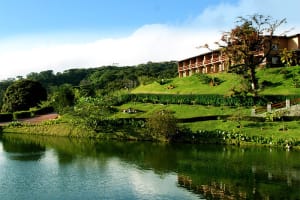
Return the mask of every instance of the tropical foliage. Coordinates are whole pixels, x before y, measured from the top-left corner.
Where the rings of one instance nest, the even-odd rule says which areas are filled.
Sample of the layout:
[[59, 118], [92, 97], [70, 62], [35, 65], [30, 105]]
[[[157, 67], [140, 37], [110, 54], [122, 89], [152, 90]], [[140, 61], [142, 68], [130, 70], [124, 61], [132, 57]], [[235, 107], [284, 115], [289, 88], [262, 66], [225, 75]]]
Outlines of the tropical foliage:
[[147, 128], [149, 135], [155, 139], [162, 140], [168, 139], [166, 140], [168, 140], [172, 138], [172, 136], [176, 134], [178, 127], [177, 129], [176, 119], [173, 114], [169, 111], [165, 110], [161, 110], [157, 112], [156, 112], [151, 116], [148, 119], [146, 123]]
[[108, 120], [110, 116], [113, 112], [114, 111], [110, 104], [109, 100], [102, 98], [83, 97], [78, 100], [76, 105], [74, 108], [74, 112], [70, 113], [73, 115], [73, 119], [75, 119], [75, 123], [78, 123], [83, 125], [87, 128], [94, 130], [101, 131], [108, 128], [107, 125], [106, 120]]
[[37, 106], [40, 102], [47, 99], [47, 92], [46, 90], [39, 82], [25, 79], [22, 79], [11, 84], [7, 89], [4, 94], [2, 110], [2, 112], [11, 112], [24, 110], [28, 110], [29, 108]]
[[57, 112], [62, 113], [64, 113], [68, 111], [75, 103], [75, 96], [73, 87], [69, 84], [64, 84], [62, 85], [57, 87], [53, 87], [52, 89], [53, 91], [50, 98], [51, 104]]
[[288, 66], [288, 67], [293, 65], [291, 64], [295, 64], [297, 61], [297, 56], [295, 52], [291, 50], [287, 50], [287, 48], [283, 48], [285, 49], [281, 50], [280, 57], [281, 62], [287, 66]]
[[[70, 69], [63, 72], [58, 72], [55, 74], [52, 70], [48, 70], [37, 73], [38, 72], [33, 72], [27, 75], [26, 79], [39, 82], [46, 89], [50, 96], [56, 99], [59, 96], [63, 98], [62, 92], [68, 87], [68, 91], [73, 90], [74, 95], [86, 97], [91, 96], [104, 95], [122, 89], [129, 90], [138, 86], [141, 84], [148, 84], [163, 78], [173, 78], [177, 76], [177, 63], [172, 61], [170, 62], [166, 62], [154, 63], [150, 62], [145, 64], [141, 64], [137, 66], [120, 67], [112, 66], [107, 66], [95, 68], [83, 69]], [[14, 79], [8, 79], [6, 80], [0, 81], [0, 107], [2, 107], [4, 94], [7, 88], [12, 84], [18, 80]], [[24, 77], [18, 77], [21, 81]], [[66, 97], [63, 103], [66, 103]], [[56, 104], [56, 108], [58, 108]]]

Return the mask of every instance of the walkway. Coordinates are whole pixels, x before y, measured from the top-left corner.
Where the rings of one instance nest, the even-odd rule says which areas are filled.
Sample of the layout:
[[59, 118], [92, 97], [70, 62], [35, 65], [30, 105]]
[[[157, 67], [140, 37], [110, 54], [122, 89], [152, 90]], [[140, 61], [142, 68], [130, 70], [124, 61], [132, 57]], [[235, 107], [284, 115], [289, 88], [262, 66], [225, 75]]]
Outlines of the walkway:
[[[22, 122], [33, 123], [39, 123], [43, 121], [54, 119], [58, 118], [59, 115], [56, 113], [49, 113], [49, 114], [34, 116], [36, 117], [29, 118], [19, 119], [18, 121]], [[0, 125], [1, 126], [5, 125], [11, 122], [1, 122]]]

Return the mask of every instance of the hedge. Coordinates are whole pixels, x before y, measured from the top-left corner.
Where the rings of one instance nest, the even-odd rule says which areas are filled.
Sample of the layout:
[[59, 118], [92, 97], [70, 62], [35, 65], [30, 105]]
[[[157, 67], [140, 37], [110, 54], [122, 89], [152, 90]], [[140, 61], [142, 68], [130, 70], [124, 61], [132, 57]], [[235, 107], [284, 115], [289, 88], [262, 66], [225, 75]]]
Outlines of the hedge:
[[54, 112], [54, 108], [49, 106], [47, 107], [37, 108], [30, 111], [33, 113], [33, 116], [38, 115], [47, 114], [53, 112]]
[[128, 102], [156, 103], [163, 104], [194, 104], [201, 105], [224, 106], [245, 106], [247, 107], [256, 105], [257, 106], [263, 106], [267, 105], [267, 103], [271, 102], [275, 103], [276, 102], [280, 102], [285, 101], [288, 97], [288, 99], [292, 99], [299, 98], [300, 95], [268, 95], [253, 97], [255, 96], [230, 96], [230, 97], [222, 95], [212, 94], [195, 95], [193, 94], [188, 95], [172, 94], [126, 94], [120, 96], [115, 104], [122, 104]]
[[32, 117], [32, 112], [30, 111], [16, 111], [18, 112], [14, 112], [13, 115], [13, 119], [17, 120], [16, 119], [28, 118]]

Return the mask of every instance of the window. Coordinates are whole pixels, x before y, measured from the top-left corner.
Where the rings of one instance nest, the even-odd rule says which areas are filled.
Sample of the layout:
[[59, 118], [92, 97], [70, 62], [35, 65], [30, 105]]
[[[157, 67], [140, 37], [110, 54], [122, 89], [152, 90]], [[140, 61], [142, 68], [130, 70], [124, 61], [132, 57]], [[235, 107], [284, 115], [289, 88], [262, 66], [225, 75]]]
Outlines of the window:
[[279, 64], [279, 58], [277, 57], [272, 57], [272, 64]]
[[272, 50], [278, 50], [278, 45], [276, 44], [272, 44]]

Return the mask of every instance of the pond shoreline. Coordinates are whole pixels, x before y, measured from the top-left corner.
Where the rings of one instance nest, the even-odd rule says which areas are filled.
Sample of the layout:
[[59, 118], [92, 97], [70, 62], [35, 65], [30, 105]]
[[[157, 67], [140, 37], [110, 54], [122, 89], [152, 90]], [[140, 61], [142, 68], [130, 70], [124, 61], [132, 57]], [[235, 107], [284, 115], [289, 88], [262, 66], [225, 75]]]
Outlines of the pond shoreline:
[[133, 134], [122, 131], [117, 131], [113, 133], [101, 133], [97, 132], [72, 124], [64, 122], [60, 122], [56, 123], [56, 120], [49, 120], [53, 123], [44, 123], [48, 121], [44, 121], [43, 123], [21, 123], [16, 126], [2, 126], [1, 134], [23, 134], [30, 135], [45, 136], [77, 138], [84, 138], [106, 140], [133, 141], [145, 141], [169, 143], [175, 143], [198, 144], [226, 145], [233, 146], [253, 146], [279, 148], [289, 150], [300, 150], [300, 146], [298, 145], [286, 144], [282, 143], [268, 142], [269, 138], [258, 137], [254, 138], [254, 137], [247, 140], [247, 137], [242, 134], [235, 133], [231, 133], [224, 131], [219, 130], [211, 131], [203, 131], [199, 133], [188, 132], [180, 133], [180, 137], [174, 138], [170, 140], [164, 140], [160, 141], [138, 136]]

